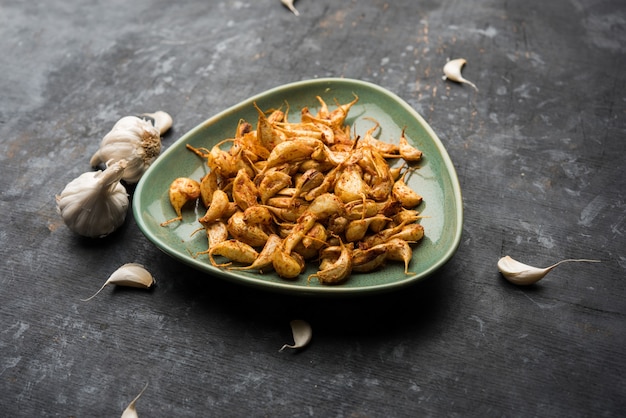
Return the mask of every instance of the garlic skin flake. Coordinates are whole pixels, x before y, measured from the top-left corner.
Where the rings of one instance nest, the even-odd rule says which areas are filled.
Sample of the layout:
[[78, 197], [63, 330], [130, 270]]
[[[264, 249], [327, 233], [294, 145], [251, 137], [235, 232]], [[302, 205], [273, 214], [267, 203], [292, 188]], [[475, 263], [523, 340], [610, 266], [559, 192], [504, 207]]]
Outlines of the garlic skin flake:
[[302, 348], [306, 346], [310, 341], [312, 337], [312, 329], [310, 325], [305, 321], [301, 320], [291, 320], [290, 323], [294, 340], [294, 345], [285, 344], [278, 350], [281, 352], [287, 348], [296, 349]]
[[56, 198], [57, 210], [70, 230], [80, 235], [92, 238], [99, 238], [107, 236], [124, 223], [129, 205], [129, 199], [126, 189], [120, 182], [127, 164], [124, 159], [110, 165], [103, 171], [90, 172], [84, 173], [66, 185], [65, 189]]
[[145, 269], [143, 265], [136, 263], [126, 263], [112, 273], [109, 278], [95, 294], [88, 298], [81, 301], [89, 301], [102, 291], [107, 286], [111, 284], [122, 286], [149, 289], [155, 282], [153, 276]]
[[530, 285], [536, 283], [548, 274], [552, 269], [561, 264], [567, 262], [600, 262], [600, 260], [578, 259], [568, 259], [562, 260], [546, 268], [539, 268], [528, 265], [515, 260], [509, 256], [505, 256], [500, 258], [497, 264], [500, 272], [509, 282], [519, 285]]
[[127, 116], [122, 118], [113, 126], [112, 130], [103, 137], [99, 148], [90, 159], [91, 166], [95, 167], [102, 163], [109, 161], [119, 161], [124, 158], [129, 163], [122, 179], [130, 184], [137, 183], [143, 174], [159, 155], [161, 150], [161, 134], [171, 127], [171, 117], [164, 112], [157, 112], [153, 114], [145, 114], [155, 119], [155, 127], [147, 120], [134, 116]]
[[467, 61], [462, 58], [450, 60], [446, 63], [443, 68], [444, 76], [442, 77], [443, 81], [448, 79], [460, 83], [464, 83], [469, 85], [473, 87], [477, 92], [478, 90], [477, 86], [473, 83], [464, 78], [461, 74], [461, 68], [465, 65]]

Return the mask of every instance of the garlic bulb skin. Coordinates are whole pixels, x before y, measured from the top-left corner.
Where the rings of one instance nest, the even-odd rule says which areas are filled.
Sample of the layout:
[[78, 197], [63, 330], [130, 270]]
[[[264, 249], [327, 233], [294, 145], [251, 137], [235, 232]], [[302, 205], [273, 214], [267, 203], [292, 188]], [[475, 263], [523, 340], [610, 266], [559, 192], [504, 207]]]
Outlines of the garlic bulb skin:
[[125, 160], [121, 160], [110, 165], [104, 171], [88, 172], [84, 173], [67, 184], [63, 191], [56, 196], [57, 210], [70, 230], [82, 236], [94, 238], [107, 236], [123, 224], [125, 220], [129, 203], [128, 195], [125, 188], [120, 182], [127, 164]]
[[160, 131], [148, 121], [135, 116], [127, 116], [122, 118], [115, 124], [110, 132], [103, 137], [100, 147], [92, 157], [90, 161], [91, 166], [95, 167], [104, 162], [111, 161], [117, 162], [123, 159], [127, 161], [127, 166], [124, 171], [122, 179], [130, 184], [137, 183], [146, 170], [159, 155], [161, 150], [161, 144]]

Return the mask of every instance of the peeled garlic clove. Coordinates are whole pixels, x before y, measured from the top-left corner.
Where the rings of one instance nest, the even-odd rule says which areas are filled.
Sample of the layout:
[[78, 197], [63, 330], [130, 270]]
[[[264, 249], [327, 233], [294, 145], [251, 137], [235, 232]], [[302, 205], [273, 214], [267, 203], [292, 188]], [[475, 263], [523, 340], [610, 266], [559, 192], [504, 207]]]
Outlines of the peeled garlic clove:
[[461, 68], [465, 65], [467, 61], [462, 58], [451, 60], [444, 65], [443, 70], [444, 73], [443, 80], [449, 79], [456, 82], [463, 83], [467, 84], [471, 86], [477, 91], [479, 91], [475, 84], [465, 79], [461, 74]]
[[104, 171], [90, 172], [84, 173], [66, 185], [63, 191], [56, 196], [57, 210], [70, 230], [80, 235], [93, 238], [107, 236], [124, 223], [129, 205], [129, 200], [126, 190], [120, 181], [124, 174], [127, 164], [125, 160], [121, 160], [108, 166]]
[[170, 129], [173, 123], [172, 117], [167, 113], [163, 111], [158, 111], [154, 113], [145, 113], [141, 116], [146, 116], [153, 119], [155, 128], [160, 131], [160, 135], [162, 135]]
[[281, 0], [281, 3], [289, 9], [294, 15], [299, 16], [299, 12], [296, 9], [293, 4], [294, 2], [294, 0]]
[[90, 297], [81, 301], [89, 301], [102, 291], [106, 286], [111, 284], [123, 286], [148, 289], [155, 283], [154, 278], [141, 264], [135, 263], [128, 263], [123, 265], [115, 271], [96, 293]]
[[576, 259], [566, 259], [561, 261], [546, 268], [539, 268], [528, 265], [515, 260], [509, 256], [503, 256], [497, 263], [499, 271], [510, 282], [519, 285], [529, 285], [537, 282], [547, 275], [550, 271], [560, 264], [567, 262], [600, 262], [600, 260]]
[[123, 412], [121, 416], [121, 418], [138, 418], [138, 415], [136, 409], [136, 403], [140, 397], [146, 389], [148, 385], [148, 383], [146, 383], [146, 384], [139, 394], [134, 398]]
[[279, 351], [282, 351], [287, 348], [296, 349], [302, 348], [306, 346], [310, 341], [312, 337], [312, 329], [310, 325], [305, 321], [301, 320], [292, 320], [290, 323], [294, 340], [294, 345], [284, 344]]
[[131, 184], [137, 183], [145, 171], [160, 154], [161, 146], [160, 131], [148, 121], [135, 116], [127, 116], [122, 118], [115, 124], [110, 132], [105, 135], [101, 142], [100, 147], [92, 157], [90, 161], [91, 166], [95, 167], [102, 163], [109, 161], [117, 162], [123, 159], [127, 160], [128, 164], [122, 179]]

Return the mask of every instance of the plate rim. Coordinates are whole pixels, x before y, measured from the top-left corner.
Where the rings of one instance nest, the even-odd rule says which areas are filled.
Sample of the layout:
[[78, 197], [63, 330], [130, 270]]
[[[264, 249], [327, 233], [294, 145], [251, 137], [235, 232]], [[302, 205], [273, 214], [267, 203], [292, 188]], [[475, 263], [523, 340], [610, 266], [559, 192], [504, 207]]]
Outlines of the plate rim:
[[[176, 260], [199, 270], [203, 273], [216, 276], [223, 280], [270, 291], [295, 294], [321, 296], [359, 295], [391, 291], [403, 288], [421, 281], [430, 276], [450, 260], [459, 248], [462, 233], [464, 216], [462, 194], [456, 170], [443, 143], [426, 120], [403, 99], [391, 91], [371, 82], [343, 77], [322, 77], [292, 82], [276, 86], [247, 98], [215, 114], [184, 133], [164, 150], [143, 175], [135, 187], [132, 200], [132, 208], [133, 216], [138, 227], [147, 239], [160, 250]], [[143, 206], [140, 200], [146, 181], [150, 176], [151, 172], [159, 166], [158, 161], [167, 159], [168, 155], [175, 152], [186, 139], [195, 135], [217, 121], [241, 110], [266, 97], [294, 88], [313, 87], [332, 84], [359, 85], [391, 98], [416, 120], [426, 132], [436, 147], [449, 176], [456, 208], [456, 228], [451, 244], [443, 255], [426, 270], [398, 281], [373, 285], [354, 287], [329, 286], [315, 287], [296, 285], [286, 279], [284, 283], [265, 281], [232, 273], [205, 263], [197, 263], [182, 256], [158, 239], [144, 220], [141, 211]]]

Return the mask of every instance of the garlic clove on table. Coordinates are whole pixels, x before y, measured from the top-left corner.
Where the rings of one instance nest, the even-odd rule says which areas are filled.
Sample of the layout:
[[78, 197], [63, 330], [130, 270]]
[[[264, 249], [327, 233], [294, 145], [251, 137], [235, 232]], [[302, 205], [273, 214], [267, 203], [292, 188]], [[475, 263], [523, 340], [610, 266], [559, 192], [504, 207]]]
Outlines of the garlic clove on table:
[[519, 285], [530, 285], [536, 283], [548, 274], [553, 269], [559, 265], [566, 262], [600, 262], [600, 260], [576, 259], [568, 259], [562, 260], [546, 268], [539, 268], [528, 265], [515, 260], [509, 256], [505, 256], [500, 258], [497, 264], [500, 272], [509, 282]]
[[83, 299], [83, 301], [89, 301], [101, 292], [108, 285], [114, 285], [138, 288], [148, 289], [156, 282], [151, 274], [143, 265], [136, 263], [126, 263], [116, 270], [111, 275], [97, 292], [87, 299]]
[[295, 16], [299, 16], [299, 12], [298, 11], [295, 7], [294, 4], [294, 0], [281, 0], [281, 3], [291, 11]]
[[478, 90], [476, 85], [462, 76], [461, 71], [462, 68], [467, 62], [464, 58], [459, 58], [448, 61], [443, 68], [444, 76], [442, 77], [443, 81], [448, 79], [460, 83], [464, 83], [469, 85], [473, 87], [477, 92]]
[[121, 416], [121, 418], [138, 418], [138, 414], [136, 410], [136, 404], [138, 400], [144, 392], [148, 386], [148, 382], [146, 384], [139, 394], [131, 401], [127, 407], [123, 412]]
[[281, 347], [279, 351], [282, 351], [288, 348], [293, 349], [299, 349], [304, 347], [310, 343], [312, 336], [312, 329], [309, 323], [303, 320], [295, 320], [290, 321], [294, 343], [295, 344], [285, 344]]

